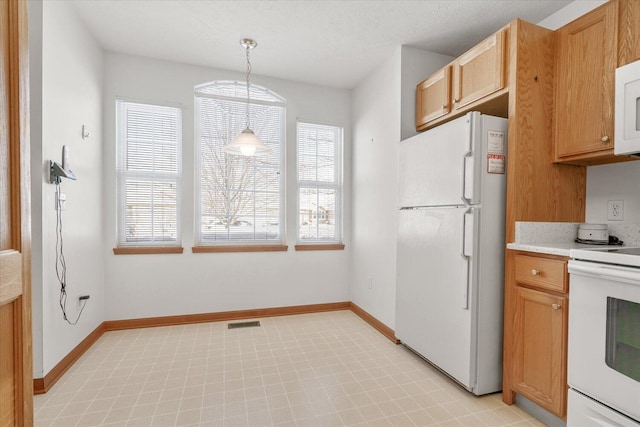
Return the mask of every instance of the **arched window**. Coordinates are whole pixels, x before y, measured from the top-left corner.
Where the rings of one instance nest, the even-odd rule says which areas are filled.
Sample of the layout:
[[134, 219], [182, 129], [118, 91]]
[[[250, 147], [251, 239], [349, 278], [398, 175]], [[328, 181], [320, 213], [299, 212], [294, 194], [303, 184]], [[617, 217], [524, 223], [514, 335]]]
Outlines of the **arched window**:
[[196, 245], [201, 246], [224, 244], [272, 244], [282, 242], [284, 222], [284, 184], [283, 161], [285, 129], [285, 99], [266, 88], [251, 84], [249, 113], [251, 128], [261, 141], [271, 148], [271, 154], [261, 157], [247, 157], [230, 155], [224, 152], [225, 145], [230, 143], [245, 127], [246, 100], [246, 86], [245, 82], [225, 81], [216, 81], [195, 87], [195, 116], [197, 172], [196, 207]]

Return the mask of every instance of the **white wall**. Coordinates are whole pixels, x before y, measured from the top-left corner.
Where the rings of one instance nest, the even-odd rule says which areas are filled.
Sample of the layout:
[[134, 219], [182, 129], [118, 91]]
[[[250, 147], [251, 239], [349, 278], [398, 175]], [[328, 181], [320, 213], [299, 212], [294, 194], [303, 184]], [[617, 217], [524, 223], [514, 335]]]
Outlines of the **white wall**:
[[43, 178], [42, 173], [44, 161], [42, 154], [42, 30], [43, 10], [41, 2], [29, 0], [28, 7], [30, 91], [30, 139], [31, 171], [32, 247], [32, 302], [33, 358], [34, 378], [43, 378], [43, 289], [42, 240], [42, 200]]
[[[199, 67], [110, 53], [105, 58], [104, 130], [105, 234], [103, 249], [107, 264], [106, 295], [107, 318], [111, 320], [199, 313], [349, 301], [348, 283], [350, 240], [350, 193], [345, 191], [345, 251], [295, 251], [296, 203], [295, 144], [296, 120], [343, 126], [345, 131], [345, 166], [350, 164], [351, 104], [349, 91], [308, 85], [260, 77], [259, 52], [253, 55], [254, 71], [252, 82], [272, 90], [287, 99], [286, 182], [286, 207], [289, 251], [284, 252], [240, 253], [191, 253], [194, 231], [194, 125], [193, 92], [194, 86], [214, 80], [244, 80], [244, 73]], [[183, 105], [183, 167], [182, 230], [184, 253], [165, 255], [113, 255], [112, 250], [116, 242], [115, 177], [115, 101], [117, 97], [149, 102]], [[350, 175], [346, 167], [345, 188], [350, 189]], [[239, 68], [243, 59], [239, 53]]]
[[397, 167], [398, 145], [403, 135], [409, 136], [415, 133], [415, 85], [453, 58], [407, 47], [398, 47], [392, 56], [353, 90], [353, 150], [352, 173], [353, 179], [352, 222], [353, 226], [352, 241], [350, 295], [351, 301], [391, 328], [395, 328], [395, 303], [398, 171]]
[[[586, 221], [592, 223], [607, 223], [611, 225], [630, 224], [640, 224], [640, 192], [638, 188], [640, 181], [640, 160], [631, 162], [595, 166], [587, 167], [587, 190]], [[607, 214], [608, 201], [621, 200], [625, 203], [623, 221], [607, 221]]]
[[352, 220], [352, 242], [350, 300], [392, 329], [395, 324], [395, 286], [397, 199], [396, 195], [397, 179], [397, 145], [400, 140], [400, 67], [400, 47], [391, 57], [353, 90], [353, 148], [352, 175], [353, 179]]
[[[28, 8], [34, 19], [30, 22], [32, 40], [31, 86], [33, 111], [31, 119], [33, 235], [34, 351], [34, 376], [38, 378], [46, 374], [81, 341], [104, 320], [104, 276], [103, 241], [101, 132], [103, 52], [65, 2], [31, 2]], [[75, 320], [78, 307], [78, 294], [89, 294], [91, 297], [78, 324], [73, 327], [64, 321], [58, 304], [60, 287], [55, 272], [56, 216], [54, 196], [55, 186], [48, 183], [48, 159], [60, 161], [62, 145], [69, 145], [71, 153], [71, 168], [78, 177], [77, 181], [63, 180], [61, 187], [67, 197], [66, 210], [62, 212], [64, 247], [67, 269], [68, 314], [71, 320]], [[86, 124], [93, 134], [89, 140], [81, 140], [81, 125]]]
[[608, 0], [576, 0], [536, 24], [549, 29], [555, 30], [563, 26], [606, 2]]

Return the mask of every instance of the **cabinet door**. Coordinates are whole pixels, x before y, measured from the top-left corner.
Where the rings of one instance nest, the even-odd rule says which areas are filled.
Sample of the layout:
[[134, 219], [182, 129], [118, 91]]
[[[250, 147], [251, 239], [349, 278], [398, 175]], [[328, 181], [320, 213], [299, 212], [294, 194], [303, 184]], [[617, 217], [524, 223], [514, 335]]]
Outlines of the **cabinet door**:
[[566, 412], [566, 399], [567, 387], [566, 383], [567, 317], [568, 299], [519, 286], [515, 286], [515, 307], [513, 323], [514, 351], [512, 386], [514, 390], [560, 417], [564, 417]]
[[615, 69], [617, 65], [617, 2], [609, 2], [598, 9], [572, 22], [558, 30], [558, 49], [556, 77], [556, 130], [555, 134], [556, 160], [562, 161], [565, 156], [585, 155], [613, 149], [613, 125]]
[[500, 30], [458, 58], [453, 64], [453, 75], [454, 109], [459, 109], [505, 87], [506, 83], [505, 78], [505, 30]]
[[418, 85], [416, 91], [416, 127], [419, 128], [429, 122], [450, 112], [451, 78], [451, 66], [446, 66], [430, 77]]

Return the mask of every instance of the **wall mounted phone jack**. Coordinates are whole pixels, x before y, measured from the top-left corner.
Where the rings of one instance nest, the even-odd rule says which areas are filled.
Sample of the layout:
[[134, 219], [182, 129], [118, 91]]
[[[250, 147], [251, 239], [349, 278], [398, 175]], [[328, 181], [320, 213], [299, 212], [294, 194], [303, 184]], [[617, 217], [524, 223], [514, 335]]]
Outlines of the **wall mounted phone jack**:
[[62, 165], [54, 161], [50, 161], [50, 169], [49, 182], [53, 184], [59, 184], [62, 178], [67, 178], [73, 180], [77, 179], [74, 173], [70, 170], [69, 165], [69, 150], [66, 145], [62, 147]]
[[54, 161], [50, 161], [50, 171], [49, 182], [53, 184], [59, 184], [62, 178], [67, 178], [73, 180], [77, 179], [73, 172], [70, 170], [64, 170], [60, 164]]

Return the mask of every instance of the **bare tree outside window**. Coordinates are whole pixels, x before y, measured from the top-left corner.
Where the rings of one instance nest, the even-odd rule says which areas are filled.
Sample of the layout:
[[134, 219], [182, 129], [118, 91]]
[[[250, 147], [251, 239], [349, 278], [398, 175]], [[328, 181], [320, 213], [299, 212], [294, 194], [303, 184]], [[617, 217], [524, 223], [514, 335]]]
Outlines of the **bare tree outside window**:
[[232, 242], [237, 240], [250, 241], [280, 240], [282, 235], [282, 203], [281, 148], [284, 138], [284, 104], [280, 98], [262, 88], [252, 85], [251, 89], [260, 93], [251, 96], [250, 115], [253, 130], [264, 143], [272, 148], [271, 155], [259, 157], [249, 157], [230, 155], [224, 152], [224, 148], [244, 127], [246, 99], [246, 87], [244, 83], [230, 82], [217, 82], [196, 89], [196, 103], [198, 111], [199, 202], [199, 244]]

